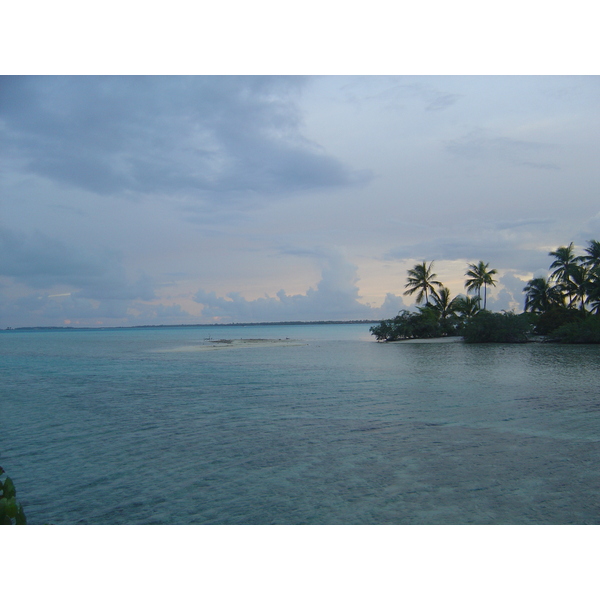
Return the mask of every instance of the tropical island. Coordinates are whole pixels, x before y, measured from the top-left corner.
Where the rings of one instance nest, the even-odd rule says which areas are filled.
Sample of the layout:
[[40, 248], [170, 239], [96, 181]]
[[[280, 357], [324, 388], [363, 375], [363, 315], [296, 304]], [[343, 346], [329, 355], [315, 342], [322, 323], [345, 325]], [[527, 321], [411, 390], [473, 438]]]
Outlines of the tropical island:
[[548, 254], [554, 259], [550, 265], [551, 273], [548, 278], [540, 277], [529, 280], [523, 290], [525, 294], [524, 312], [517, 314], [509, 311], [495, 312], [487, 310], [487, 287], [497, 284], [493, 277], [498, 272], [482, 261], [467, 266], [465, 286], [467, 293], [452, 298], [450, 290], [437, 280], [433, 268], [433, 261], [428, 264], [424, 261], [409, 269], [404, 295], [416, 294], [417, 312], [403, 310], [396, 317], [382, 321], [369, 329], [378, 341], [387, 342], [411, 339], [422, 339], [460, 336], [468, 343], [502, 342], [507, 343], [523, 343], [536, 340], [566, 343], [600, 343], [600, 242], [591, 239], [582, 256], [575, 256], [573, 242]]

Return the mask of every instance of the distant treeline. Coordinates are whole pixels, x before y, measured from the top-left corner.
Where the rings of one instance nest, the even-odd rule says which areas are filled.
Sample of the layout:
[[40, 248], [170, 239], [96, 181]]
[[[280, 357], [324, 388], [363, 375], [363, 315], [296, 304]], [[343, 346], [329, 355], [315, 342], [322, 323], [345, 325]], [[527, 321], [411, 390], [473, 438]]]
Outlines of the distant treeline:
[[269, 322], [231, 323], [186, 324], [168, 325], [151, 325], [117, 326], [91, 327], [53, 326], [7, 327], [4, 331], [25, 331], [80, 330], [103, 330], [126, 329], [146, 329], [151, 328], [212, 327], [254, 326], [306, 325], [353, 324], [367, 324], [380, 322], [377, 320], [329, 320], [327, 321], [291, 321]]

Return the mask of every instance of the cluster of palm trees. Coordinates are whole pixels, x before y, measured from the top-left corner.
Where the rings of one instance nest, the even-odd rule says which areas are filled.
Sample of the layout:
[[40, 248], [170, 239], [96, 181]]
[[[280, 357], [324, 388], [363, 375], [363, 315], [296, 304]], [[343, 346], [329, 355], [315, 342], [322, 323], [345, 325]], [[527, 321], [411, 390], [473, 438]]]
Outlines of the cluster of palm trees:
[[553, 270], [548, 278], [542, 277], [531, 279], [523, 290], [526, 294], [525, 303], [525, 312], [545, 312], [555, 307], [577, 308], [584, 312], [589, 312], [600, 315], [600, 241], [590, 240], [583, 256], [575, 256], [573, 241], [567, 246], [562, 246], [548, 255], [555, 259], [549, 267]]
[[548, 254], [555, 259], [550, 266], [551, 272], [549, 278], [532, 278], [525, 287], [525, 314], [517, 315], [503, 311], [499, 314], [487, 311], [487, 287], [496, 285], [497, 269], [490, 269], [489, 264], [482, 261], [467, 265], [465, 286], [467, 293], [452, 298], [449, 289], [436, 279], [437, 275], [433, 271], [433, 262], [424, 261], [409, 269], [404, 295], [416, 295], [418, 310], [415, 314], [405, 310], [392, 319], [385, 320], [369, 330], [379, 339], [388, 341], [419, 337], [437, 337], [447, 335], [463, 335], [466, 341], [481, 342], [504, 342], [527, 341], [531, 332], [546, 336], [550, 333], [559, 341], [570, 343], [600, 343], [600, 241], [590, 240], [583, 256], [575, 256], [573, 242]]
[[[417, 303], [424, 302], [425, 306], [434, 310], [439, 316], [442, 321], [451, 316], [459, 316], [463, 318], [468, 318], [473, 316], [482, 309], [486, 310], [487, 298], [487, 286], [495, 286], [496, 282], [492, 277], [497, 273], [497, 269], [490, 269], [489, 264], [482, 261], [476, 264], [469, 264], [465, 274], [467, 278], [465, 285], [468, 293], [473, 291], [474, 295], [461, 295], [451, 298], [450, 290], [434, 278], [438, 275], [432, 272], [433, 266], [433, 261], [428, 264], [424, 261], [408, 270], [408, 274], [405, 295], [417, 294], [416, 299]], [[483, 308], [481, 304], [481, 291], [483, 287]]]
[[[575, 254], [573, 241], [567, 246], [562, 246], [548, 254], [555, 259], [550, 265], [551, 273], [548, 278], [542, 277], [530, 279], [523, 290], [525, 294], [525, 312], [544, 312], [554, 307], [576, 308], [584, 312], [589, 312], [600, 315], [600, 241], [590, 240], [581, 257]], [[463, 316], [472, 316], [480, 310], [486, 310], [487, 300], [487, 287], [497, 285], [493, 277], [498, 270], [489, 268], [489, 263], [469, 264], [465, 274], [467, 278], [465, 285], [467, 292], [475, 295], [461, 295], [451, 298], [449, 289], [436, 279], [437, 275], [433, 271], [433, 261], [428, 264], [424, 261], [408, 270], [408, 274], [405, 295], [417, 294], [416, 302], [437, 311], [443, 319], [452, 314]]]

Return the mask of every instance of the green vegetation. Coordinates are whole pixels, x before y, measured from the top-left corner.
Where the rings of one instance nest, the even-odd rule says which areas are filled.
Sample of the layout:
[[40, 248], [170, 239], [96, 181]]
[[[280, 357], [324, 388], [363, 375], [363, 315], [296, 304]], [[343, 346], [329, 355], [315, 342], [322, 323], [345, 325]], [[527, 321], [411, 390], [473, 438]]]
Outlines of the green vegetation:
[[[433, 263], [424, 261], [409, 270], [404, 295], [411, 295], [417, 292], [417, 303], [425, 302], [422, 306], [417, 306], [417, 312], [401, 311], [395, 318], [382, 321], [378, 325], [371, 327], [370, 331], [378, 341], [393, 341], [405, 339], [428, 338], [463, 335], [465, 331], [474, 331], [472, 323], [479, 323], [478, 316], [485, 311], [487, 286], [496, 284], [492, 276], [498, 272], [494, 269], [489, 269], [489, 263], [469, 264], [465, 274], [468, 278], [465, 284], [468, 292], [475, 292], [475, 295], [459, 295], [452, 298], [449, 289], [436, 279], [436, 275], [433, 271]], [[480, 292], [482, 287], [484, 292], [484, 301], [482, 310]]]
[[552, 332], [552, 336], [553, 340], [563, 343], [580, 344], [596, 344], [600, 343], [600, 317], [593, 315], [588, 315], [583, 318], [561, 326]]
[[510, 312], [496, 313], [482, 310], [472, 319], [466, 324], [463, 330], [464, 341], [470, 343], [523, 343], [529, 341], [532, 327], [527, 315], [521, 314], [518, 315]]
[[575, 256], [573, 241], [567, 246], [562, 246], [548, 254], [555, 259], [549, 267], [553, 270], [548, 279], [536, 278], [529, 281], [523, 291], [526, 293], [525, 310], [538, 316], [535, 333], [546, 336], [551, 340], [566, 343], [600, 343], [600, 242], [591, 239], [581, 256]]
[[[600, 242], [590, 239], [582, 257], [575, 254], [573, 241], [567, 246], [562, 246], [548, 254], [554, 259], [550, 266], [551, 272], [549, 278], [541, 277], [530, 279], [524, 289], [525, 295], [524, 314], [515, 314], [511, 312], [494, 313], [487, 310], [487, 287], [497, 285], [493, 277], [498, 272], [483, 261], [467, 265], [465, 286], [468, 294], [451, 298], [450, 292], [433, 274], [433, 263], [424, 261], [409, 270], [404, 295], [417, 294], [417, 313], [403, 310], [395, 318], [382, 321], [369, 329], [379, 342], [407, 339], [462, 335], [465, 341], [473, 343], [498, 342], [520, 343], [529, 341], [532, 335], [545, 336], [550, 341], [566, 343], [600, 343]], [[483, 307], [480, 301], [483, 289]]]
[[375, 336], [377, 340], [393, 341], [402, 339], [431, 338], [439, 337], [443, 335], [452, 335], [455, 331], [455, 322], [451, 319], [442, 320], [439, 313], [430, 305], [423, 307], [419, 307], [417, 313], [412, 313], [405, 310], [400, 312], [395, 318], [382, 321], [377, 325], [370, 328], [370, 332]]
[[16, 491], [12, 478], [5, 476], [5, 470], [0, 466], [0, 525], [22, 525], [26, 524], [26, 518], [21, 505], [16, 499]]
[[528, 313], [535, 318], [535, 327], [534, 332], [539, 335], [547, 336], [562, 326], [583, 319], [584, 315], [579, 310], [573, 309], [558, 305], [559, 306], [553, 306], [544, 311]]
[[560, 247], [555, 251], [548, 254], [556, 259], [549, 265], [553, 270], [549, 279], [539, 278], [530, 280], [523, 291], [526, 292], [525, 311], [544, 313], [556, 308], [578, 309], [583, 314], [590, 313], [600, 316], [600, 241], [590, 240], [583, 256], [575, 256], [572, 242], [567, 246]]
[[[480, 311], [480, 296], [471, 297], [462, 295], [452, 298], [449, 289], [435, 279], [436, 274], [432, 272], [434, 262], [428, 263], [424, 261], [409, 270], [404, 295], [410, 295], [417, 293], [416, 299], [418, 303], [424, 302], [423, 306], [419, 306], [416, 313], [405, 310], [401, 311], [396, 317], [382, 321], [377, 325], [370, 328], [371, 333], [375, 336], [378, 341], [394, 341], [403, 339], [432, 338], [444, 336], [460, 335], [466, 323]], [[488, 275], [493, 274], [497, 271], [491, 270]], [[486, 284], [491, 283], [486, 278]]]

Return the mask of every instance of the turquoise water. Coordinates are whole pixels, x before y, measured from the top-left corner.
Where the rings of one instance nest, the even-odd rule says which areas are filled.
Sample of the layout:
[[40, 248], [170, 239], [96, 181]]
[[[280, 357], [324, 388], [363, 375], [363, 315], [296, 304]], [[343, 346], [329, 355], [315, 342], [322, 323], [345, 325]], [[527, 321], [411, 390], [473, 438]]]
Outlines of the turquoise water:
[[[30, 524], [600, 524], [600, 346], [511, 345], [468, 345], [461, 343], [413, 343], [377, 344], [364, 324], [51, 331], [0, 331], [0, 463], [13, 478]], [[217, 338], [284, 340], [283, 344], [220, 345], [204, 352]]]

